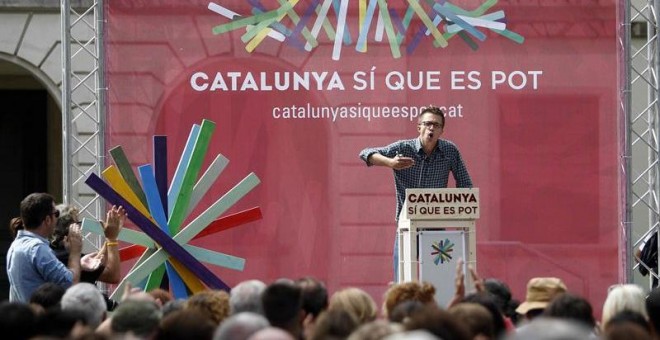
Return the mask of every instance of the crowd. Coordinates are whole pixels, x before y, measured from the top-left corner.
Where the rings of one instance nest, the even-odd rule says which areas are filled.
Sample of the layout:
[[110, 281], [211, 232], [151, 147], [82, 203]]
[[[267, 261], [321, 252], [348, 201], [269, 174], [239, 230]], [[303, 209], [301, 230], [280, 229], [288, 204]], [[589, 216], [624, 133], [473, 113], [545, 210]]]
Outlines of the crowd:
[[115, 308], [111, 310], [99, 289], [93, 284], [82, 282], [65, 289], [53, 283], [45, 283], [37, 289], [27, 303], [6, 301], [0, 304], [0, 327], [3, 339], [210, 339], [218, 340], [227, 339], [347, 339], [351, 340], [384, 339], [443, 339], [447, 340], [530, 339], [656, 339], [660, 323], [660, 290], [654, 290], [647, 297], [640, 287], [630, 284], [618, 285], [611, 288], [602, 309], [601, 322], [594, 319], [592, 306], [587, 300], [570, 292], [559, 278], [535, 278], [529, 281], [526, 299], [517, 305], [506, 284], [495, 279], [477, 280], [476, 292], [461, 296], [462, 283], [457, 281], [457, 295], [448, 306], [438, 306], [435, 300], [435, 288], [427, 282], [410, 282], [394, 284], [385, 293], [383, 305], [379, 308], [370, 294], [356, 287], [344, 288], [330, 295], [322, 281], [307, 277], [296, 280], [281, 279], [269, 284], [256, 280], [241, 282], [229, 292], [209, 290], [199, 292], [184, 300], [175, 300], [166, 290], [158, 289], [146, 292], [128, 287]]
[[647, 293], [637, 285], [625, 284], [612, 286], [602, 307], [602, 320], [595, 320], [593, 307], [589, 301], [571, 291], [560, 278], [538, 277], [528, 281], [526, 297], [520, 303], [514, 299], [506, 283], [495, 279], [481, 279], [474, 269], [469, 269], [475, 292], [466, 293], [462, 262], [458, 261], [454, 298], [445, 306], [438, 305], [435, 298], [436, 288], [428, 282], [411, 282], [392, 284], [384, 295], [382, 306], [377, 306], [374, 298], [360, 288], [350, 287], [329, 293], [323, 282], [314, 278], [280, 279], [269, 284], [256, 280], [241, 282], [229, 291], [203, 290], [184, 300], [174, 299], [168, 291], [158, 288], [146, 292], [127, 285], [119, 302], [108, 299], [93, 282], [118, 282], [118, 259], [116, 252], [116, 238], [126, 216], [121, 206], [111, 208], [103, 227], [108, 240], [98, 253], [80, 255], [80, 233], [75, 210], [55, 205], [51, 196], [33, 193], [22, 202], [20, 220], [13, 219], [10, 226], [15, 239], [8, 253], [7, 270], [11, 285], [10, 300], [0, 303], [0, 338], [5, 339], [253, 339], [345, 339], [354, 340], [387, 339], [442, 339], [446, 340], [531, 339], [660, 339], [660, 288]]

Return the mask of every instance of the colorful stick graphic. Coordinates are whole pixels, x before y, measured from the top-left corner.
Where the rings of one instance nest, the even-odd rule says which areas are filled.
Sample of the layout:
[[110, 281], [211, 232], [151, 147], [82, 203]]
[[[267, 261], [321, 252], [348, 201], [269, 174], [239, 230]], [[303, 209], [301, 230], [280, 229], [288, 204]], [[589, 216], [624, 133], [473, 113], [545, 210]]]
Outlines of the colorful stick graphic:
[[[457, 35], [473, 50], [479, 49], [473, 38], [483, 43], [488, 36], [478, 28], [496, 33], [519, 44], [524, 43], [524, 37], [507, 29], [505, 14], [501, 10], [486, 14], [499, 0], [487, 0], [474, 10], [468, 11], [447, 1], [423, 0], [405, 0], [408, 6], [402, 14], [388, 7], [388, 2], [384, 0], [358, 0], [358, 15], [348, 15], [349, 0], [315, 0], [299, 10], [302, 16], [296, 11], [297, 0], [279, 0], [279, 7], [269, 10], [265, 8], [256, 0], [248, 1], [253, 7], [252, 16], [243, 16], [214, 2], [208, 3], [208, 9], [232, 21], [213, 27], [212, 32], [217, 35], [243, 28], [247, 30], [241, 37], [247, 51], [252, 53], [266, 36], [281, 42], [285, 42], [300, 49], [305, 40], [304, 50], [311, 51], [319, 46], [318, 42], [321, 25], [325, 28], [328, 40], [332, 42], [332, 60], [340, 60], [342, 46], [354, 43], [348, 30], [351, 25], [350, 20], [355, 18], [358, 32], [355, 48], [357, 52], [367, 53], [367, 43], [373, 17], [377, 16], [373, 34], [376, 42], [382, 41], [384, 33], [388, 40], [393, 58], [401, 58], [401, 47], [405, 47], [408, 54], [413, 53], [423, 37], [432, 36], [434, 47], [447, 47], [450, 39]], [[424, 27], [406, 40], [406, 31], [411, 28], [410, 22], [416, 17]], [[283, 20], [286, 16], [295, 27], [283, 27]], [[329, 11], [331, 4], [334, 10], [334, 21]], [[311, 15], [316, 12], [316, 20], [311, 20]], [[311, 32], [306, 25], [313, 22]], [[333, 31], [332, 23], [336, 24]]]
[[[159, 287], [165, 274], [175, 298], [184, 298], [189, 294], [208, 288], [230, 290], [229, 286], [204, 266], [201, 262], [241, 271], [245, 264], [245, 259], [190, 245], [191, 240], [242, 225], [260, 219], [263, 215], [258, 207], [220, 218], [223, 213], [260, 183], [256, 175], [250, 174], [186, 226], [180, 227], [229, 162], [224, 156], [218, 155], [203, 175], [198, 176], [216, 124], [205, 119], [202, 124], [193, 126], [172, 181], [167, 189], [167, 145], [165, 136], [154, 136], [153, 165], [149, 164], [138, 167], [139, 181], [120, 146], [110, 152], [116, 164], [103, 171], [105, 181], [93, 173], [87, 178], [86, 183], [110, 204], [124, 206], [129, 218], [142, 232], [124, 228], [119, 235], [119, 240], [134, 244], [120, 250], [120, 259], [125, 260], [142, 255], [111, 296], [116, 299], [127, 283], [137, 285], [148, 277], [146, 288]], [[97, 221], [83, 219], [82, 230], [102, 234], [103, 229]]]
[[443, 240], [439, 242], [433, 242], [431, 246], [432, 250], [431, 255], [433, 255], [434, 259], [433, 261], [435, 265], [442, 263], [448, 263], [452, 259], [452, 255], [454, 248], [454, 244], [448, 239]]

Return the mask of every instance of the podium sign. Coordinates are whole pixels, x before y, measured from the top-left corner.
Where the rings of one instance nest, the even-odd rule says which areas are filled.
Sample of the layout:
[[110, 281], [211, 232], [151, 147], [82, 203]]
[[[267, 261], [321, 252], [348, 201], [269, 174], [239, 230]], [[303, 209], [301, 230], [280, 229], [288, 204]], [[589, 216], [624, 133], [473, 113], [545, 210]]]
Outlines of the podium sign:
[[[453, 294], [456, 263], [458, 258], [465, 258], [465, 265], [469, 264], [476, 268], [476, 229], [475, 222], [480, 216], [479, 188], [440, 188], [438, 189], [407, 189], [403, 208], [398, 222], [399, 258], [397, 273], [397, 282], [424, 280], [433, 283], [436, 288], [436, 300], [443, 306]], [[472, 286], [469, 275], [466, 275], [466, 287]]]
[[450, 189], [407, 189], [405, 200], [405, 218], [412, 220], [474, 220], [478, 219], [480, 214], [479, 207], [479, 189], [475, 188], [469, 189], [454, 188]]
[[[435, 299], [439, 306], [446, 306], [449, 301], [453, 298], [455, 288], [454, 284], [456, 277], [456, 264], [459, 259], [467, 259], [467, 232], [463, 230], [450, 231], [430, 230], [422, 230], [418, 232], [419, 237], [418, 248], [419, 260], [419, 281], [426, 281], [432, 283], [436, 288], [436, 292]], [[466, 273], [467, 265], [464, 261], [463, 270]]]

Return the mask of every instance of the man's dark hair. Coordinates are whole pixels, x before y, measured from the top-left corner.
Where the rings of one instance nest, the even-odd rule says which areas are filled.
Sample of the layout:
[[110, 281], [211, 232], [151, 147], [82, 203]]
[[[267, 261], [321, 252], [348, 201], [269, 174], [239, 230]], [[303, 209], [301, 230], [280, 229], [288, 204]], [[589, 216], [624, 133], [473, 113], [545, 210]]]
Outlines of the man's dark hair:
[[499, 338], [505, 334], [506, 328], [503, 315], [497, 305], [495, 297], [491, 294], [487, 292], [477, 293], [471, 294], [465, 297], [462, 302], [470, 302], [479, 304], [486, 308], [490, 313], [493, 319], [493, 321], [495, 336]]
[[27, 304], [6, 301], [0, 304], [0, 330], [2, 330], [2, 337], [8, 339], [28, 339], [35, 335], [36, 316], [32, 310]]
[[55, 228], [53, 232], [51, 243], [52, 248], [57, 249], [65, 249], [63, 242], [65, 237], [68, 236], [70, 224], [79, 223], [78, 218], [79, 213], [78, 209], [70, 205], [60, 204], [55, 207], [59, 212], [59, 216], [57, 220]]
[[445, 124], [445, 118], [443, 110], [435, 106], [430, 106], [423, 109], [419, 116], [418, 122], [421, 123], [422, 116], [427, 113], [430, 113], [439, 116], [441, 120], [441, 128], [444, 128]]
[[311, 314], [315, 319], [323, 311], [327, 309], [328, 305], [328, 292], [323, 282], [311, 277], [304, 277], [296, 281], [296, 285], [302, 289], [302, 308], [307, 314]]
[[398, 304], [393, 308], [391, 313], [388, 314], [388, 318], [390, 322], [400, 323], [403, 324], [405, 320], [415, 313], [423, 309], [426, 305], [419, 301], [413, 300], [407, 300]]
[[450, 313], [435, 306], [427, 306], [421, 310], [413, 314], [405, 325], [406, 330], [425, 330], [442, 339], [447, 340], [466, 340], [470, 339], [469, 332], [466, 327], [456, 320]]
[[299, 313], [302, 307], [302, 290], [298, 287], [291, 283], [285, 282], [275, 282], [268, 286], [263, 293], [262, 298], [264, 313], [266, 317], [272, 326], [284, 329], [290, 329], [298, 319]]
[[79, 322], [84, 325], [87, 325], [87, 320], [83, 311], [63, 310], [56, 308], [51, 308], [38, 317], [36, 329], [37, 329], [37, 336], [63, 338], [68, 337], [75, 325]]
[[510, 289], [505, 283], [497, 279], [490, 278], [485, 280], [484, 281], [484, 288], [496, 298], [496, 302], [504, 314], [507, 303], [511, 300], [512, 296]]
[[48, 282], [41, 285], [34, 291], [29, 300], [30, 304], [36, 304], [42, 306], [46, 310], [53, 308], [59, 308], [61, 299], [65, 292], [65, 288], [64, 288], [52, 282]]
[[590, 304], [585, 298], [568, 293], [562, 293], [552, 299], [551, 303], [545, 308], [543, 315], [545, 316], [565, 319], [575, 321], [581, 323], [589, 328], [595, 327], [596, 323], [593, 314], [592, 306]]
[[516, 300], [512, 298], [512, 294], [510, 289], [506, 283], [494, 278], [489, 278], [484, 281], [484, 286], [487, 292], [489, 292], [495, 299], [498, 306], [503, 315], [507, 317], [515, 324], [517, 323], [519, 314], [515, 311], [520, 303]]
[[637, 325], [641, 327], [646, 331], [650, 333], [651, 331], [651, 326], [644, 316], [638, 312], [630, 310], [624, 310], [612, 316], [612, 317], [604, 326], [606, 333], [610, 327], [626, 324], [633, 324]]
[[51, 195], [44, 193], [33, 193], [24, 198], [20, 205], [21, 218], [26, 229], [30, 230], [39, 227], [46, 217], [52, 214], [53, 211], [54, 199]]
[[650, 322], [656, 333], [660, 334], [660, 288], [654, 288], [649, 294], [645, 302], [646, 310], [648, 314]]
[[213, 321], [209, 318], [204, 313], [197, 310], [180, 310], [174, 312], [163, 318], [158, 328], [157, 333], [154, 339], [159, 340], [192, 339], [211, 340], [216, 327]]
[[360, 326], [359, 322], [347, 311], [339, 309], [333, 309], [323, 312], [316, 322], [313, 333], [310, 340], [341, 339], [345, 339]]

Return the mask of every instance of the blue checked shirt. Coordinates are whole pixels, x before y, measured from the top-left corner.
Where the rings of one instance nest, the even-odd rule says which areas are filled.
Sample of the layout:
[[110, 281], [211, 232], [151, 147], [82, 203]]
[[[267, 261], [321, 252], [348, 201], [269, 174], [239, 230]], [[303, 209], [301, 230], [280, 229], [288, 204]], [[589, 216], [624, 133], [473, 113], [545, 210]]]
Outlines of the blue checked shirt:
[[60, 261], [57, 258], [50, 247], [48, 240], [36, 234], [26, 230], [19, 230], [16, 239], [13, 241], [7, 254], [7, 272], [10, 284], [10, 291], [9, 300], [15, 302], [28, 302], [33, 292], [41, 285], [47, 282], [51, 282], [66, 288], [72, 285], [73, 279], [73, 273]]
[[449, 173], [452, 173], [458, 188], [472, 188], [472, 182], [457, 146], [450, 141], [439, 139], [438, 144], [431, 155], [427, 157], [423, 150], [420, 139], [414, 139], [397, 141], [387, 146], [378, 148], [368, 148], [361, 151], [359, 156], [369, 166], [373, 165], [368, 160], [372, 154], [377, 153], [393, 159], [397, 154], [414, 159], [415, 164], [411, 167], [406, 169], [393, 171], [397, 198], [396, 213], [395, 219], [398, 221], [399, 214], [404, 202], [406, 188], [447, 188]]

